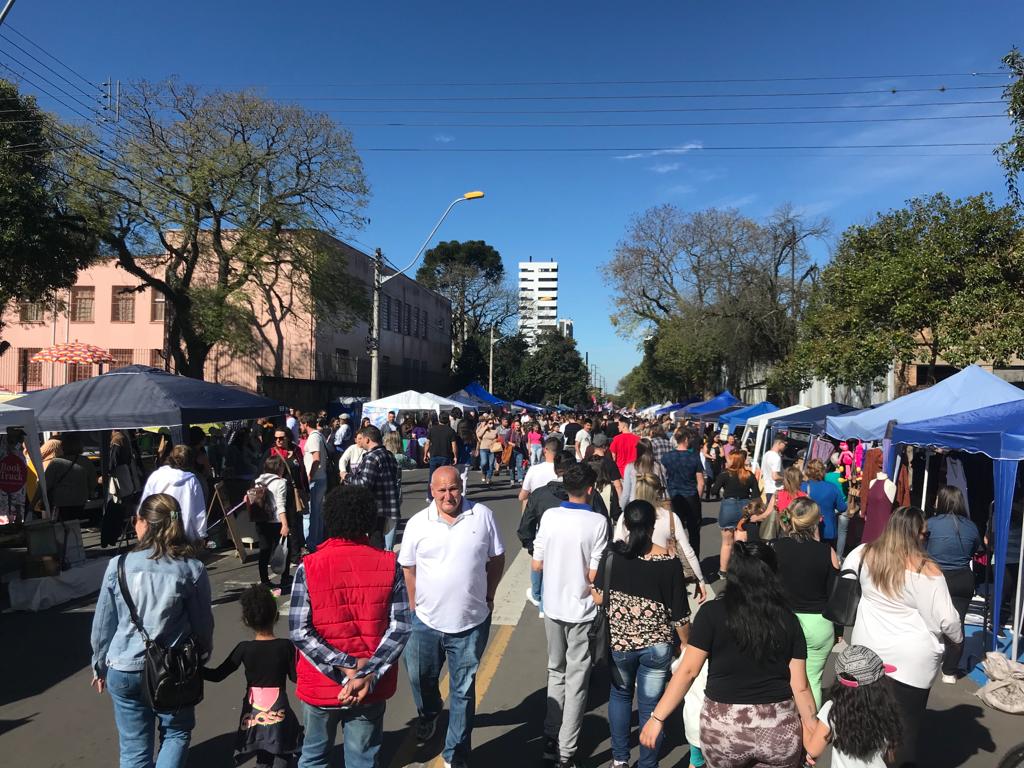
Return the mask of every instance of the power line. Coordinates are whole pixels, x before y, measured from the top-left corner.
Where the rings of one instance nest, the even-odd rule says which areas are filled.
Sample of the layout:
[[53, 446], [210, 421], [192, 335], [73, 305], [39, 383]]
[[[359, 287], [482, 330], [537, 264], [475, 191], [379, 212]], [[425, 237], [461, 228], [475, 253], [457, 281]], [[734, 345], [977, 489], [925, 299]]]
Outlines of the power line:
[[646, 127], [748, 126], [815, 125], [907, 122], [1007, 118], [1004, 113], [981, 115], [947, 115], [885, 118], [867, 118], [804, 120], [760, 121], [715, 121], [669, 122], [591, 123], [486, 123], [420, 122], [345, 122], [346, 127], [457, 128], [496, 128], [500, 129], [537, 128], [623, 128]]
[[[44, 68], [76, 90], [86, 96], [92, 98], [97, 95], [94, 93], [90, 94], [80, 86], [73, 83], [66, 77], [55, 70], [28, 51], [23, 48], [2, 32], [0, 32], [0, 38], [2, 38]], [[100, 89], [95, 88], [96, 92]]]
[[845, 91], [820, 91], [752, 93], [674, 94], [635, 94], [615, 95], [609, 94], [587, 95], [542, 95], [520, 96], [498, 95], [472, 96], [418, 96], [414, 97], [398, 96], [393, 97], [375, 96], [279, 96], [274, 98], [279, 101], [341, 101], [364, 102], [424, 102], [523, 101], [579, 101], [602, 100], [653, 100], [731, 98], [783, 98], [891, 94], [939, 92], [1004, 89], [1003, 85], [977, 85], [973, 86], [942, 86], [931, 88], [914, 88], [900, 89], [894, 88]]
[[847, 144], [825, 145], [759, 145], [737, 146], [639, 147], [484, 147], [480, 148], [458, 147], [364, 147], [360, 151], [388, 153], [549, 153], [584, 153], [607, 152], [648, 153], [652, 156], [680, 156], [691, 152], [811, 150], [943, 148], [964, 147], [994, 147], [998, 145], [993, 142], [938, 142], [934, 143], [904, 144]]
[[60, 59], [51, 53], [9, 24], [4, 27], [13, 32], [25, 41], [40, 51], [90, 87], [98, 90], [101, 86], [87, 79], [74, 69], [69, 66]]
[[971, 72], [922, 73], [865, 75], [800, 76], [760, 78], [675, 79], [639, 80], [586, 80], [491, 81], [433, 82], [357, 82], [328, 83], [228, 84], [203, 84], [209, 87], [272, 88], [295, 87], [506, 87], [529, 86], [579, 86], [602, 85], [667, 85], [722, 84], [868, 80], [921, 79], [955, 77], [970, 77], [1007, 76], [1007, 72], [995, 71], [977, 71]]
[[[93, 112], [94, 116], [102, 120], [102, 116], [95, 112], [95, 108], [83, 102], [76, 96], [47, 78], [5, 50], [0, 49], [0, 53], [7, 57], [11, 60], [68, 97], [84, 108]], [[66, 102], [41, 87], [36, 83], [30, 80], [23, 72], [19, 72], [0, 61], [0, 67], [3, 67], [64, 106], [90, 122], [94, 120]]]

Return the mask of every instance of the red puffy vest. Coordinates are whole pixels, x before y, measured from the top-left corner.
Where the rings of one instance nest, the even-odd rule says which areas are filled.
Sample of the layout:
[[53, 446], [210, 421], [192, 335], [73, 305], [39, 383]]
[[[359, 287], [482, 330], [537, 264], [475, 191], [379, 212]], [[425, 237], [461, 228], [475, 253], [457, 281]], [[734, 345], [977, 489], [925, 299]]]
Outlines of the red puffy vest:
[[[390, 625], [390, 606], [396, 570], [396, 556], [393, 552], [378, 550], [367, 543], [330, 538], [303, 559], [314, 628], [330, 645], [355, 657], [370, 659]], [[318, 671], [300, 652], [297, 663], [297, 695], [303, 702], [320, 707], [337, 707], [341, 686]], [[374, 689], [364, 700], [364, 704], [378, 703], [390, 698], [396, 690], [398, 665], [394, 664], [377, 682]]]

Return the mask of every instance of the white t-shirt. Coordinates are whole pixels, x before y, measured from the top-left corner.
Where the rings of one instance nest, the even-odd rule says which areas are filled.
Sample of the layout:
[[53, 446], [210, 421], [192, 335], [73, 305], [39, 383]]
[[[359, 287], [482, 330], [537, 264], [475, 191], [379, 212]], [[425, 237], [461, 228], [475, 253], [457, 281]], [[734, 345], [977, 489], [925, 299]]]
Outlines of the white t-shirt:
[[557, 479], [557, 475], [555, 474], [553, 462], [544, 461], [529, 468], [523, 481], [522, 489], [529, 493], [536, 489], [544, 486], [551, 481]]
[[[316, 481], [326, 479], [326, 473], [325, 464], [328, 458], [326, 446], [326, 442], [320, 432], [314, 430], [308, 435], [304, 448], [304, 465], [308, 476], [311, 481]], [[319, 453], [319, 463], [315, 473], [309, 474], [314, 460], [312, 456], [313, 453]]]
[[205, 498], [202, 483], [194, 473], [165, 465], [156, 469], [146, 481], [141, 498], [143, 502], [148, 496], [161, 493], [171, 495], [179, 502], [185, 534], [193, 542], [207, 537], [207, 519]]
[[450, 634], [462, 632], [480, 625], [488, 618], [486, 565], [490, 559], [505, 552], [493, 512], [487, 506], [464, 499], [462, 515], [451, 525], [441, 519], [434, 502], [411, 518], [406, 525], [398, 560], [403, 567], [416, 567], [415, 610], [420, 620], [433, 629]]
[[576, 436], [577, 457], [585, 457], [587, 449], [591, 443], [591, 434], [585, 429], [581, 429]]
[[581, 623], [594, 619], [596, 608], [589, 589], [588, 570], [597, 570], [607, 545], [607, 519], [586, 505], [565, 502], [560, 506], [544, 511], [534, 544], [533, 560], [543, 563], [543, 603], [545, 615], [555, 620], [571, 623]]
[[[832, 768], [886, 768], [882, 749], [867, 760], [844, 754], [833, 747], [831, 761]], [[834, 703], [830, 700], [824, 703], [818, 713], [817, 719], [829, 727], [828, 717]]]
[[293, 442], [298, 445], [300, 437], [300, 432], [298, 420], [290, 415], [286, 417], [286, 426], [291, 431]]
[[773, 494], [778, 490], [782, 488], [782, 483], [774, 480], [774, 473], [782, 474], [782, 458], [780, 454], [773, 450], [769, 450], [763, 456], [761, 462], [762, 475], [764, 484], [764, 490], [766, 494]]

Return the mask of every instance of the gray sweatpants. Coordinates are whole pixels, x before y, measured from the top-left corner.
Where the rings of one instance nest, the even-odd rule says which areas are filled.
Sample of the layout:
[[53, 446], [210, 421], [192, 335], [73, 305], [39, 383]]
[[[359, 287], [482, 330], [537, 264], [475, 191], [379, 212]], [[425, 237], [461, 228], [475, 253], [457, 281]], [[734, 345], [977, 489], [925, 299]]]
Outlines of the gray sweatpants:
[[544, 735], [558, 740], [561, 760], [567, 760], [575, 755], [585, 711], [589, 679], [592, 663], [588, 639], [588, 632], [592, 622], [573, 624], [546, 617], [545, 622], [548, 655], [547, 708], [544, 726]]

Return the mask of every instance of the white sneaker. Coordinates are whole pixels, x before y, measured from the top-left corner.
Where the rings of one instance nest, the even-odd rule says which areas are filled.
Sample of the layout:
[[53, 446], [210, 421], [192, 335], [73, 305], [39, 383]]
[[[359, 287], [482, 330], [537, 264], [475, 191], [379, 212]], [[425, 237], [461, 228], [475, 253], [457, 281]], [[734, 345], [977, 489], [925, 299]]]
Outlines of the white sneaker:
[[957, 683], [957, 679], [955, 675], [942, 674], [941, 679], [944, 684], [954, 685]]
[[529, 602], [536, 607], [540, 606], [540, 601], [534, 598], [532, 592], [532, 588], [528, 587], [526, 590], [526, 597]]
[[538, 614], [538, 618], [543, 619], [545, 618], [545, 615], [543, 611], [541, 609]]

